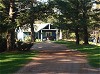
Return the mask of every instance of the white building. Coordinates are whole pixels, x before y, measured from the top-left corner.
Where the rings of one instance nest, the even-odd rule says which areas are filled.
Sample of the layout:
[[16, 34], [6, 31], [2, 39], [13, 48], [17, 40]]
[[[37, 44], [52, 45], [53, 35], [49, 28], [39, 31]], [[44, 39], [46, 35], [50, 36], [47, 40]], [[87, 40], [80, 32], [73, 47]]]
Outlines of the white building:
[[[55, 40], [62, 39], [62, 34], [61, 30], [56, 29], [52, 26], [54, 25], [49, 23], [45, 23], [43, 24], [34, 24], [35, 40], [36, 39], [37, 39], [41, 41], [49, 39], [50, 40]], [[28, 39], [31, 39], [31, 32], [30, 28], [25, 29], [24, 30], [22, 26], [20, 29], [19, 27], [19, 30], [17, 32], [17, 39], [20, 40], [24, 41]]]

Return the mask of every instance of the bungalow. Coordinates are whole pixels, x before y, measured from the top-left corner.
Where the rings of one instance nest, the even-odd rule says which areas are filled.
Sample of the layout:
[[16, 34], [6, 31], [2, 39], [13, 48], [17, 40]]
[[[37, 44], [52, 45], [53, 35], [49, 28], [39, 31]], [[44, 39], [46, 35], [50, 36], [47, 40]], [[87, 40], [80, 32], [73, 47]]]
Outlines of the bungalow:
[[[58, 39], [62, 39], [62, 33], [61, 30], [59, 30], [57, 28], [56, 29], [53, 27], [53, 24], [50, 23], [44, 23], [44, 24], [34, 24], [35, 39], [40, 40], [40, 41], [48, 40], [49, 39], [49, 40], [58, 40]], [[31, 30], [30, 27], [29, 28], [27, 27], [26, 28], [25, 27], [19, 27], [19, 29], [16, 30], [17, 33], [17, 38], [18, 40], [22, 40], [22, 41], [31, 40]], [[25, 28], [25, 29], [24, 29]]]

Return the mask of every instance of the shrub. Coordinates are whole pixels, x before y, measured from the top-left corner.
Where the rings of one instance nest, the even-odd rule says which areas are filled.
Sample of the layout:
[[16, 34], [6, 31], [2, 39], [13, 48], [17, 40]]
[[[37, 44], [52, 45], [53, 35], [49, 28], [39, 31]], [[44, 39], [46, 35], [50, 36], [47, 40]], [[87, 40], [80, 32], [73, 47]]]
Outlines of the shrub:
[[18, 41], [16, 45], [18, 50], [21, 50], [19, 51], [24, 50], [30, 50], [30, 48], [31, 48], [33, 44], [31, 43], [25, 43], [21, 41]]

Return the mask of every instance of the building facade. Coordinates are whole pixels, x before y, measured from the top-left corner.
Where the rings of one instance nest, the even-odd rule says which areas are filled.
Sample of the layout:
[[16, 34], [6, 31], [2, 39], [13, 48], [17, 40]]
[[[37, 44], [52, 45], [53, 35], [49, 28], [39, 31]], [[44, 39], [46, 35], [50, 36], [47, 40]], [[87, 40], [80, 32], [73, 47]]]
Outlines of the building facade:
[[[48, 23], [43, 23], [45, 24], [34, 24], [34, 30], [35, 36], [35, 40], [41, 41], [50, 40], [57, 40], [62, 39], [62, 33], [60, 29], [59, 31], [56, 27], [55, 29], [52, 24]], [[26, 41], [31, 40], [31, 31], [30, 27], [29, 27], [25, 29], [24, 28], [26, 27], [19, 27], [17, 31], [16, 29], [17, 36], [17, 40]]]

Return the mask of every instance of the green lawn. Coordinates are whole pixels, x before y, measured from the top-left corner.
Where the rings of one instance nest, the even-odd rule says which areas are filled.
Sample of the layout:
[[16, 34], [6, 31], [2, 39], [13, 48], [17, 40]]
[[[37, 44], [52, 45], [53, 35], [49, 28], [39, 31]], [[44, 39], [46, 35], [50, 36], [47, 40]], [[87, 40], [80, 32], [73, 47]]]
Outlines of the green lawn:
[[23, 66], [30, 61], [31, 61], [32, 57], [36, 57], [37, 53], [37, 51], [22, 51], [18, 52], [8, 52], [0, 53], [0, 74], [11, 74], [15, 72], [21, 68]]
[[70, 49], [72, 49], [80, 51], [84, 53], [87, 53], [87, 57], [88, 61], [91, 66], [99, 68], [100, 66], [100, 46], [92, 45], [85, 45], [79, 44], [81, 45], [76, 45], [74, 41], [58, 41], [54, 43], [64, 44]]

